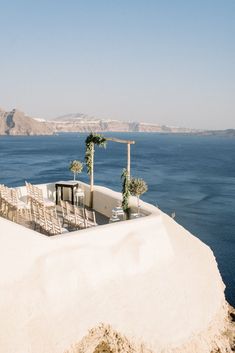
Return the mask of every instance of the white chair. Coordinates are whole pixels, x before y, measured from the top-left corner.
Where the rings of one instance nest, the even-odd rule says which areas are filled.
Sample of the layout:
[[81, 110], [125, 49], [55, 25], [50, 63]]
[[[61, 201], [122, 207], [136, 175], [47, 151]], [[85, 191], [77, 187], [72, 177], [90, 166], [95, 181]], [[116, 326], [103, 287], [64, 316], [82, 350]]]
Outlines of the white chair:
[[33, 202], [32, 200], [32, 207], [35, 225], [35, 231], [38, 227], [39, 232], [50, 236], [55, 235], [66, 233], [67, 231], [66, 229], [62, 227], [59, 219], [56, 212], [52, 209], [49, 209], [34, 200]]
[[62, 227], [60, 222], [59, 218], [54, 216], [54, 215], [46, 210], [45, 213], [46, 227], [46, 231], [49, 236], [57, 235], [67, 233], [68, 231], [68, 230]]
[[85, 220], [86, 228], [87, 228], [91, 227], [96, 226], [98, 225], [96, 221], [96, 219], [95, 212], [91, 210], [85, 209]]
[[77, 229], [84, 228], [85, 220], [83, 215], [76, 206], [70, 204], [70, 203], [66, 201], [65, 203], [66, 205], [67, 215], [66, 219], [68, 222], [68, 227]]
[[29, 205], [19, 199], [18, 191], [15, 189], [11, 189], [11, 198], [9, 201], [9, 210], [11, 210], [13, 215], [12, 216], [14, 221], [19, 222], [20, 218], [21, 219], [24, 221], [31, 221], [31, 209]]
[[74, 214], [76, 222], [76, 224], [77, 224], [79, 228], [86, 228], [86, 224], [85, 211], [83, 207], [78, 207], [74, 206]]
[[36, 186], [29, 183], [25, 181], [27, 193], [27, 199], [29, 203], [33, 200], [32, 199], [43, 205], [44, 207], [49, 208], [55, 208], [55, 203], [52, 201], [46, 198], [44, 198], [42, 190]]
[[8, 188], [7, 186], [1, 185], [0, 188], [0, 197], [1, 201], [0, 210], [1, 214], [7, 218], [8, 218], [13, 221], [18, 222], [21, 220], [24, 221], [31, 221], [31, 214], [29, 205], [19, 200], [19, 196], [17, 190], [12, 188]]

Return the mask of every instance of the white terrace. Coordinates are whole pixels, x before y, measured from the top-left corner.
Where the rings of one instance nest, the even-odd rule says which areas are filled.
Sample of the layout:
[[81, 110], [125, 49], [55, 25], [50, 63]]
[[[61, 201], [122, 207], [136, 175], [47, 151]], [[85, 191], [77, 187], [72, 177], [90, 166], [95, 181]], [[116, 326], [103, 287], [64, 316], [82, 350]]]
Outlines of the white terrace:
[[[142, 202], [141, 211], [146, 217], [92, 227], [64, 234], [48, 237], [0, 216], [0, 328], [0, 351], [6, 353], [43, 353], [47, 352], [62, 353], [87, 334], [88, 330], [102, 323], [108, 324], [138, 344], [144, 343], [154, 352], [210, 352], [216, 343], [221, 348], [221, 331], [225, 326], [226, 310], [223, 285], [212, 250], [179, 225], [171, 218], [152, 205]], [[101, 186], [94, 186], [94, 209], [108, 218], [121, 199], [121, 194]], [[39, 185], [45, 197], [55, 202], [55, 184], [50, 184]], [[85, 193], [85, 204], [89, 205], [89, 186], [82, 183]], [[22, 186], [19, 190], [21, 198], [26, 199], [26, 188]], [[130, 204], [133, 210], [137, 200], [131, 198]]]
[[[51, 184], [33, 185], [26, 182], [26, 186], [19, 187], [15, 189], [0, 185], [0, 215], [5, 218], [44, 234], [49, 235], [58, 235], [63, 234], [69, 231], [82, 230], [96, 226], [125, 220], [126, 218], [120, 205], [122, 200], [120, 193], [115, 192], [103, 187], [97, 186], [93, 192], [93, 209], [89, 209], [90, 201], [90, 187], [85, 183], [74, 181], [63, 181]], [[151, 213], [146, 204], [142, 202], [141, 212], [137, 208], [136, 202], [135, 198], [131, 198], [130, 218], [139, 218], [148, 215]]]

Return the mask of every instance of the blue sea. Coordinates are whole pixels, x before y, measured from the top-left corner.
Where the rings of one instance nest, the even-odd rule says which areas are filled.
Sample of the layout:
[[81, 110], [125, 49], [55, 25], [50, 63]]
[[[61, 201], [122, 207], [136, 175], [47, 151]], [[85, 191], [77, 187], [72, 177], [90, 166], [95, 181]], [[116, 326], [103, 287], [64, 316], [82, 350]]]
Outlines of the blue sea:
[[[144, 200], [156, 205], [168, 214], [176, 213], [176, 221], [182, 225], [211, 247], [216, 257], [223, 280], [226, 285], [226, 296], [228, 301], [235, 306], [235, 138], [230, 138], [211, 136], [196, 136], [149, 133], [106, 133], [105, 136], [136, 140], [136, 144], [131, 146], [131, 174], [145, 179], [149, 188], [148, 192], [142, 196]], [[16, 186], [24, 184], [25, 180], [35, 183], [44, 183], [73, 178], [67, 167], [72, 159], [84, 160], [85, 146], [84, 142], [87, 134], [81, 134], [69, 133], [56, 136], [24, 137], [19, 136], [15, 137], [5, 136], [0, 137], [0, 182], [10, 186]], [[121, 191], [121, 177], [122, 170], [126, 165], [127, 147], [123, 144], [109, 142], [106, 149], [96, 148], [95, 157], [95, 183]], [[81, 180], [87, 182], [88, 178], [85, 171], [80, 176]]]

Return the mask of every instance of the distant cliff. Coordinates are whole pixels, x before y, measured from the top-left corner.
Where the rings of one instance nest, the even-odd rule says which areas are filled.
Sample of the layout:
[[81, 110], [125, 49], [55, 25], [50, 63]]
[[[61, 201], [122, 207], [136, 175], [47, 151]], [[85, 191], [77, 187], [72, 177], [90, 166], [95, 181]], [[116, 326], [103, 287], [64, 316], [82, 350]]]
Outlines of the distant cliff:
[[213, 136], [230, 137], [235, 137], [235, 129], [228, 129], [224, 130], [207, 130], [199, 132], [197, 132], [197, 134], [205, 136]]
[[51, 135], [54, 133], [51, 124], [46, 122], [35, 119], [27, 116], [22, 112], [18, 110], [14, 109], [9, 112], [3, 111], [5, 110], [0, 109], [0, 135]]
[[59, 117], [51, 121], [54, 131], [59, 132], [83, 132], [96, 131], [103, 132], [107, 131], [120, 132], [150, 132], [173, 133], [190, 133], [196, 131], [191, 129], [174, 127], [168, 127], [168, 126], [149, 123], [135, 122], [128, 122], [116, 120], [108, 119], [100, 119], [96, 117], [91, 117], [84, 114], [79, 113], [77, 114], [70, 114]]
[[135, 122], [128, 122], [110, 119], [102, 119], [79, 113], [61, 116], [52, 120], [48, 120], [38, 119], [26, 116], [23, 112], [14, 109], [8, 113], [0, 108], [0, 135], [50, 135], [61, 132], [109, 132], [148, 132], [171, 133], [179, 133], [203, 135], [235, 136], [235, 129], [221, 130], [200, 130], [155, 124], [151, 123]]

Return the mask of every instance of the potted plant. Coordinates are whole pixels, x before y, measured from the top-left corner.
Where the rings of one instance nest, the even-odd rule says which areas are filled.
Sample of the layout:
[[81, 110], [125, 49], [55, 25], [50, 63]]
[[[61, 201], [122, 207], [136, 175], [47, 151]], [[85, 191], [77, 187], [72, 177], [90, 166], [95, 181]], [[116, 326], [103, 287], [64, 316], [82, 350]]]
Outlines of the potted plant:
[[77, 160], [73, 160], [70, 164], [69, 166], [69, 170], [74, 174], [74, 182], [76, 179], [76, 175], [82, 172], [83, 168], [83, 163]]
[[145, 193], [148, 189], [148, 187], [146, 183], [143, 179], [139, 178], [131, 178], [129, 184], [129, 190], [131, 195], [137, 197], [137, 202], [138, 216], [140, 212], [140, 196]]

